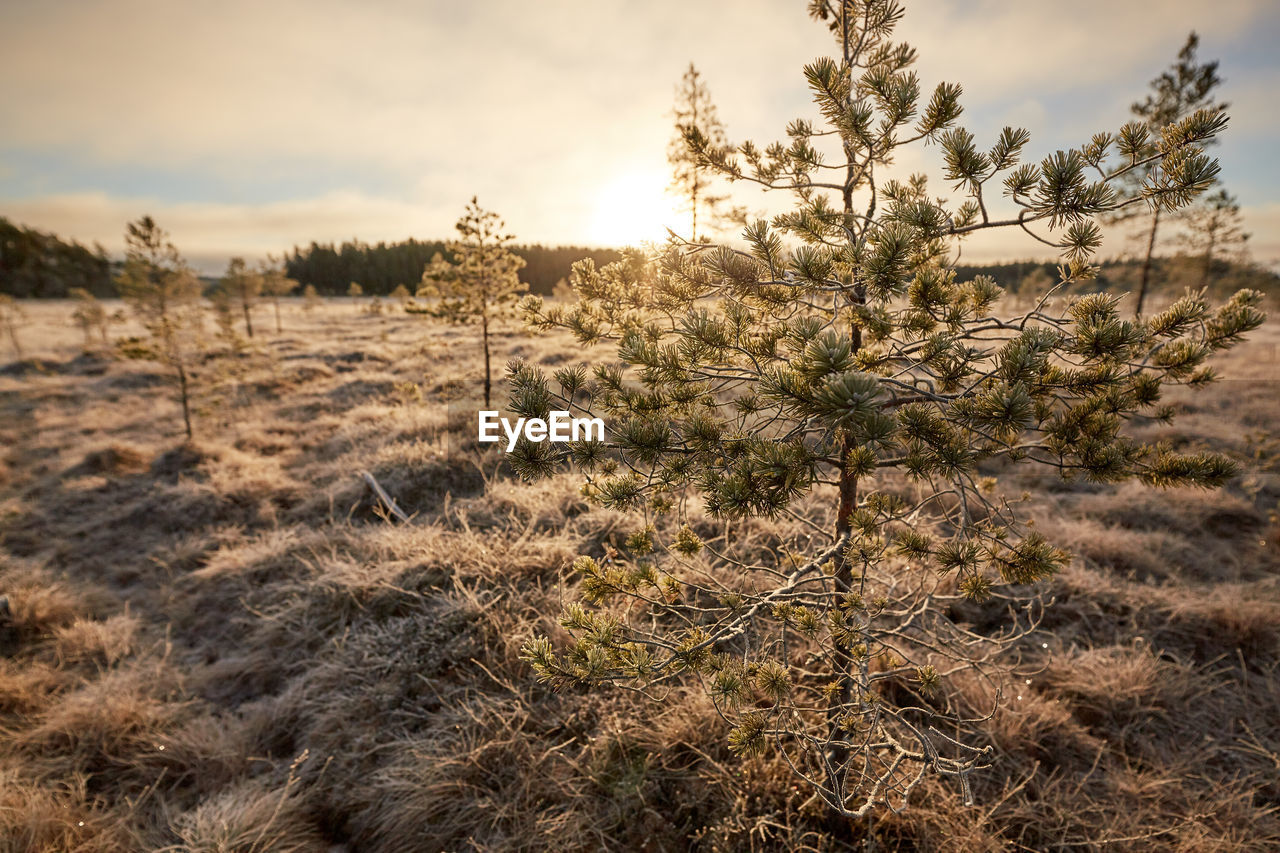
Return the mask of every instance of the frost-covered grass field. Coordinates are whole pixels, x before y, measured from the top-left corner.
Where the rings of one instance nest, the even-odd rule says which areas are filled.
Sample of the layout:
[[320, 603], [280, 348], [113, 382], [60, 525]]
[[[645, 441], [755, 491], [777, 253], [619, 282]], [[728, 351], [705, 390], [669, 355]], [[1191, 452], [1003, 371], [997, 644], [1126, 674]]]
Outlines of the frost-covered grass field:
[[[529, 486], [510, 479], [498, 452], [470, 453], [481, 367], [476, 331], [332, 299], [310, 313], [290, 299], [277, 335], [269, 305], [257, 310], [255, 341], [238, 354], [219, 344], [197, 370], [196, 441], [184, 445], [173, 388], [161, 365], [83, 353], [69, 303], [29, 304], [22, 363], [0, 355], [0, 591], [9, 597], [13, 623], [0, 651], [0, 850], [29, 851], [723, 850], [860, 850], [866, 826], [831, 825], [775, 755], [742, 760], [728, 754], [724, 727], [699, 692], [655, 706], [624, 692], [550, 691], [536, 684], [517, 652], [532, 632], [553, 632], [573, 557], [599, 553], [633, 529], [626, 517], [588, 505], [570, 474]], [[1045, 590], [1054, 601], [1000, 712], [984, 726], [998, 760], [974, 782], [975, 806], [942, 781], [921, 786], [907, 811], [881, 814], [869, 827], [881, 850], [1271, 850], [1280, 841], [1280, 325], [1274, 319], [1219, 364], [1224, 380], [1198, 396], [1172, 395], [1183, 412], [1173, 426], [1149, 427], [1176, 444], [1224, 450], [1244, 461], [1245, 474], [1219, 493], [1065, 484], [1044, 473], [998, 473], [1003, 489], [1027, 493], [1041, 530], [1077, 557]], [[565, 338], [532, 336], [511, 323], [499, 332], [495, 364], [517, 356], [548, 364], [599, 358]], [[765, 558], [803, 533], [790, 521], [735, 525], [737, 546]], [[368, 470], [413, 520], [389, 522], [361, 477]], [[813, 495], [802, 506], [812, 521], [829, 523], [829, 500]]]

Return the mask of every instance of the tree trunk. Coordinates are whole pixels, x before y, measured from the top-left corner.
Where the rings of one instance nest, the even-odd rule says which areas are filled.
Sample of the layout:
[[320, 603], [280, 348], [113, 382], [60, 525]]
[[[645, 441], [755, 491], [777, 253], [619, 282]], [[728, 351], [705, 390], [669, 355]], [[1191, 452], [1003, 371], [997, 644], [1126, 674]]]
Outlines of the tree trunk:
[[7, 329], [11, 342], [12, 346], [19, 361], [24, 359], [23, 351], [18, 339], [16, 328], [12, 320], [7, 323]]
[[277, 330], [277, 334], [282, 334], [282, 329], [280, 316], [279, 301], [278, 297], [273, 300], [273, 304], [276, 323]]
[[1209, 239], [1204, 256], [1201, 287], [1205, 288], [1208, 286], [1211, 274], [1212, 255], [1213, 253], [1216, 235], [1210, 231]]
[[250, 314], [250, 308], [247, 301], [242, 301], [242, 306], [246, 328], [248, 338], [253, 338], [253, 333]]
[[[826, 756], [835, 775], [829, 782], [837, 797], [842, 797], [850, 751], [841, 741], [844, 737], [839, 730], [841, 711], [853, 701], [858, 664], [850, 644], [833, 638], [835, 657], [833, 664], [840, 676], [840, 691], [833, 696], [827, 712], [828, 737], [832, 744]], [[858, 497], [858, 478], [850, 470], [849, 457], [856, 448], [852, 435], [847, 433], [842, 437], [838, 486], [839, 503], [835, 529], [837, 541], [852, 531], [851, 516], [856, 509]], [[846, 145], [845, 152], [850, 164], [846, 167], [846, 180], [842, 190], [842, 209], [846, 228], [853, 228], [853, 182], [855, 178], [852, 153]], [[853, 568], [845, 553], [838, 553], [835, 558], [834, 584], [838, 592], [849, 591], [853, 585]], [[850, 327], [851, 349], [855, 354], [861, 349], [861, 330], [854, 322]], [[857, 305], [865, 302], [865, 290], [855, 283], [852, 301]], [[848, 59], [847, 37], [844, 51]], [[847, 29], [847, 20], [841, 23]]]
[[1148, 287], [1151, 273], [1154, 249], [1156, 241], [1158, 227], [1160, 222], [1161, 213], [1158, 208], [1154, 213], [1145, 257], [1141, 275], [1140, 283], [1135, 310], [1135, 317], [1140, 318]]
[[[854, 685], [858, 665], [849, 643], [833, 638], [834, 658], [832, 662], [840, 678], [840, 689], [832, 698], [827, 712], [828, 738], [832, 742], [827, 755], [834, 776], [829, 783], [837, 796], [843, 796], [843, 787], [850, 750], [840, 741], [844, 736], [840, 731], [840, 718], [843, 711], [854, 699]], [[858, 480], [849, 470], [849, 457], [856, 446], [851, 435], [846, 434], [842, 441], [838, 516], [836, 522], [836, 540], [850, 533], [852, 528], [850, 518], [857, 506], [858, 492]], [[836, 590], [841, 593], [851, 590], [854, 582], [852, 566], [845, 553], [841, 552], [834, 557], [836, 570], [833, 579]]]
[[482, 314], [482, 331], [484, 355], [484, 367], [485, 371], [484, 382], [484, 399], [486, 411], [489, 409], [491, 393], [490, 362], [489, 331], [489, 318], [487, 312]]
[[[691, 242], [697, 243], [697, 216], [700, 170], [696, 162], [693, 166], [691, 198], [692, 222]], [[695, 79], [694, 93], [692, 100], [692, 127], [697, 128], [697, 88]]]
[[691, 242], [697, 242], [697, 217], [698, 195], [698, 183], [695, 175], [691, 196], [692, 202], [692, 225]]
[[193, 437], [193, 433], [189, 403], [189, 393], [188, 378], [183, 364], [179, 358], [175, 365], [177, 370], [180, 382], [181, 399], [186, 436], [189, 442]]

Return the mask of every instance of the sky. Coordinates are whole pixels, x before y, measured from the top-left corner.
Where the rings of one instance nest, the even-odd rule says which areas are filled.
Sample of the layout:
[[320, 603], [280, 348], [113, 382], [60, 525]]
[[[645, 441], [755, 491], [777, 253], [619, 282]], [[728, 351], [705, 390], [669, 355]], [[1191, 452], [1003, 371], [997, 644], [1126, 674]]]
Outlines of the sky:
[[[4, 0], [0, 19], [0, 217], [122, 253], [125, 222], [150, 213], [201, 272], [218, 273], [233, 254], [255, 259], [313, 241], [445, 239], [469, 198], [501, 214], [519, 241], [597, 246], [630, 244], [689, 228], [666, 189], [675, 87], [691, 60], [703, 74], [731, 140], [780, 140], [790, 118], [817, 117], [802, 74], [803, 64], [834, 51], [830, 34], [806, 16], [804, 0], [595, 0], [489, 3], [295, 0], [188, 2], [184, 0]], [[1173, 62], [1190, 29], [1201, 35], [1200, 58], [1218, 58], [1233, 121], [1212, 153], [1222, 161], [1222, 181], [1241, 203], [1255, 260], [1280, 267], [1280, 126], [1274, 105], [1280, 86], [1280, 4], [1272, 0], [910, 0], [896, 36], [916, 46], [925, 91], [943, 80], [963, 84], [964, 124], [988, 147], [1007, 123], [1032, 132], [1026, 154], [1034, 160], [1122, 125], [1153, 77]], [[965, 258], [976, 261], [1044, 256], [1025, 234], [1000, 233], [966, 243]], [[944, 191], [936, 146], [912, 149], [899, 160], [901, 170], [930, 173], [935, 191]], [[735, 200], [764, 215], [787, 209], [787, 198], [737, 186]], [[1104, 249], [1115, 254], [1133, 245], [1115, 228]]]

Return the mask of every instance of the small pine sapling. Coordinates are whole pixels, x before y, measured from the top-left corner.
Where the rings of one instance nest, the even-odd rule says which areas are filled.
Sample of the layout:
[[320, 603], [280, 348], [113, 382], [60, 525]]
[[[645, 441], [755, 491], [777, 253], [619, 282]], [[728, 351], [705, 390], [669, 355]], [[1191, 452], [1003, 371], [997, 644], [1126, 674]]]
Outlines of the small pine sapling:
[[300, 283], [289, 277], [280, 263], [269, 255], [266, 260], [260, 267], [257, 274], [261, 282], [261, 292], [271, 301], [273, 309], [277, 334], [282, 334], [282, 327], [280, 307], [280, 298], [294, 292]]
[[1181, 212], [1180, 218], [1185, 229], [1179, 241], [1201, 264], [1200, 287], [1209, 287], [1216, 258], [1243, 260], [1247, 257], [1247, 242], [1250, 236], [1244, 229], [1238, 200], [1224, 189], [1220, 189], [1203, 198]]
[[72, 288], [68, 295], [76, 302], [71, 317], [81, 331], [84, 339], [84, 349], [89, 350], [93, 345], [95, 332], [104, 346], [108, 343], [108, 334], [107, 330], [110, 318], [102, 304], [92, 293], [83, 288]]
[[218, 290], [225, 295], [242, 312], [247, 338], [252, 339], [254, 335], [252, 324], [251, 313], [263, 288], [263, 279], [260, 274], [249, 269], [244, 259], [239, 257], [232, 257], [229, 262], [227, 269], [219, 283]]
[[320, 305], [322, 301], [314, 285], [308, 284], [303, 288], [303, 309], [305, 313], [310, 314], [314, 312]]
[[425, 270], [418, 295], [436, 299], [431, 313], [455, 322], [478, 322], [481, 326], [484, 363], [484, 400], [486, 409], [491, 405], [491, 364], [490, 335], [492, 322], [512, 311], [519, 295], [527, 291], [528, 285], [519, 279], [518, 272], [526, 263], [507, 246], [514, 237], [505, 232], [505, 224], [497, 214], [479, 207], [477, 199], [473, 197], [455, 226], [460, 236], [446, 246], [453, 259], [447, 260], [437, 254]]
[[680, 199], [682, 208], [689, 210], [692, 242], [699, 242], [700, 219], [704, 237], [724, 230], [728, 226], [739, 225], [745, 220], [745, 211], [737, 207], [728, 207], [729, 195], [716, 187], [715, 183], [720, 175], [698, 159], [696, 153], [687, 144], [684, 137], [694, 130], [715, 145], [727, 145], [727, 138], [705, 80], [692, 62], [678, 86], [674, 109], [675, 133], [668, 146], [668, 161], [673, 173], [670, 192]]
[[151, 339], [149, 347], [135, 346], [126, 347], [126, 353], [154, 358], [169, 366], [174, 372], [178, 382], [185, 430], [188, 440], [193, 437], [191, 413], [191, 368], [200, 350], [202, 325], [200, 284], [164, 231], [148, 215], [128, 224], [125, 236], [126, 261], [116, 283], [119, 292], [146, 329]]
[[[1199, 36], [1192, 31], [1179, 53], [1176, 62], [1151, 82], [1151, 93], [1131, 106], [1131, 112], [1147, 131], [1142, 141], [1143, 148], [1135, 153], [1135, 166], [1120, 177], [1116, 188], [1126, 201], [1146, 200], [1147, 204], [1121, 205], [1109, 212], [1105, 220], [1116, 223], [1137, 218], [1145, 223], [1138, 235], [1145, 243], [1134, 312], [1140, 318], [1150, 286], [1160, 227], [1165, 216], [1173, 209], [1161, 201], [1161, 197], [1150, 193], [1149, 188], [1160, 181], [1158, 170], [1166, 161], [1158, 156], [1165, 134], [1188, 116], [1203, 110], [1225, 111], [1227, 105], [1216, 103], [1213, 92], [1223, 82], [1217, 73], [1219, 61], [1197, 62]], [[1206, 139], [1203, 144], [1210, 144], [1213, 139]]]
[[211, 308], [216, 329], [216, 337], [226, 345], [229, 351], [234, 353], [243, 351], [247, 345], [247, 341], [236, 329], [236, 307], [234, 303], [232, 294], [221, 288], [216, 288], [210, 295]]
[[26, 323], [27, 314], [20, 304], [9, 294], [0, 294], [0, 324], [4, 329], [10, 341], [10, 344], [17, 359], [21, 360], [25, 357], [18, 335], [18, 329]]
[[[1212, 183], [1219, 166], [1202, 149], [1228, 122], [1219, 109], [1195, 110], [1158, 133], [1139, 121], [1037, 162], [1021, 162], [1029, 133], [1006, 127], [985, 148], [960, 125], [960, 86], [944, 82], [923, 98], [912, 47], [891, 40], [903, 7], [893, 0], [845, 0], [810, 6], [835, 37], [838, 54], [809, 64], [804, 74], [822, 119], [792, 121], [786, 143], [728, 148], [691, 129], [686, 139], [700, 162], [728, 177], [793, 194], [792, 210], [745, 229], [746, 249], [674, 240], [654, 257], [634, 252], [602, 269], [586, 259], [572, 269], [578, 303], [554, 306], [526, 296], [524, 315], [536, 328], [569, 330], [583, 346], [610, 342], [617, 357], [594, 368], [566, 365], [551, 375], [518, 360], [509, 367], [512, 413], [533, 419], [559, 409], [607, 423], [607, 441], [559, 443], [518, 440], [509, 460], [528, 479], [569, 465], [586, 472], [585, 494], [603, 506], [633, 513], [635, 527], [624, 548], [577, 558], [578, 596], [559, 617], [573, 641], [564, 649], [539, 636], [522, 649], [540, 679], [555, 685], [619, 684], [657, 698], [701, 685], [729, 729], [728, 747], [743, 756], [771, 750], [838, 816], [861, 818], [881, 806], [901, 808], [928, 774], [950, 781], [972, 802], [970, 777], [995, 758], [975, 725], [999, 706], [974, 707], [952, 680], [1001, 685], [1007, 652], [1039, 624], [1036, 588], [1070, 559], [1029, 523], [988, 474], [1002, 465], [1041, 468], [1099, 484], [1134, 479], [1156, 485], [1221, 486], [1236, 471], [1228, 458], [1139, 441], [1128, 425], [1172, 414], [1159, 403], [1163, 387], [1213, 381], [1207, 360], [1262, 324], [1258, 293], [1244, 290], [1216, 308], [1194, 293], [1144, 322], [1120, 317], [1117, 296], [1092, 294], [1056, 308], [1052, 290], [1021, 315], [998, 307], [1002, 290], [989, 277], [958, 278], [956, 245], [968, 235], [994, 229], [1025, 230], [1062, 253], [1057, 290], [1094, 275], [1090, 257], [1101, 241], [1095, 217], [1134, 204], [1180, 209]], [[924, 143], [939, 146], [955, 203], [930, 194], [925, 175], [884, 179], [894, 158]], [[717, 532], [713, 521], [776, 518], [805, 533], [766, 551]], [[956, 615], [982, 601], [1006, 623], [979, 630]], [[1115, 189], [1122, 177], [1139, 169], [1150, 175], [1138, 197], [1126, 198]]]

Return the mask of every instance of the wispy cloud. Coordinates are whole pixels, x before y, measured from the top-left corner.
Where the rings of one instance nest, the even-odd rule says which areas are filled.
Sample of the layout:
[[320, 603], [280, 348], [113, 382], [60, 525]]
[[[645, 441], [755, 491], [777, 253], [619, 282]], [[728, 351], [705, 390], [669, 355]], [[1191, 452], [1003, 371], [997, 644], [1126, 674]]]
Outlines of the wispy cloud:
[[[122, 0], [108, 4], [55, 0], [0, 8], [0, 74], [22, 83], [0, 89], [0, 214], [118, 250], [124, 222], [147, 210], [160, 217], [192, 257], [282, 249], [308, 239], [443, 237], [472, 193], [503, 213], [521, 240], [579, 242], [599, 239], [602, 203], [624, 206], [641, 200], [600, 195], [620, 175], [661, 184], [674, 83], [691, 58], [704, 72], [733, 138], [775, 139], [789, 117], [812, 112], [799, 67], [829, 49], [825, 32], [804, 17], [803, 4], [753, 0], [730, 3], [585, 4], [578, 2], [459, 4], [309, 2], [184, 4]], [[1269, 47], [1280, 32], [1280, 10], [1264, 0], [1169, 0], [1153, 15], [1149, 3], [1077, 2], [911, 2], [899, 34], [919, 47], [922, 82], [957, 80], [965, 85], [966, 120], [983, 139], [1007, 123], [1025, 124], [1033, 133], [1032, 150], [1043, 154], [1125, 121], [1128, 105], [1171, 59], [1192, 26], [1202, 32], [1204, 56], [1220, 56], [1238, 119], [1217, 154], [1251, 210], [1280, 199], [1280, 177], [1271, 161], [1277, 129], [1269, 105], [1280, 68]], [[1249, 226], [1270, 242], [1274, 220], [1263, 217]], [[929, 164], [929, 151], [904, 164]]]
[[414, 226], [432, 213], [417, 205], [353, 192], [337, 192], [315, 197], [258, 204], [203, 202], [170, 202], [154, 198], [116, 198], [99, 192], [50, 196], [6, 205], [8, 212], [21, 222], [63, 222], [63, 233], [74, 234], [79, 240], [110, 246], [119, 242], [124, 223], [149, 213], [168, 231], [186, 259], [204, 273], [219, 273], [230, 255], [259, 259], [293, 245], [314, 241], [341, 241], [364, 233], [408, 235], [416, 230]]

